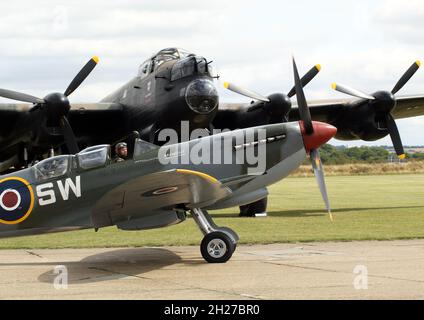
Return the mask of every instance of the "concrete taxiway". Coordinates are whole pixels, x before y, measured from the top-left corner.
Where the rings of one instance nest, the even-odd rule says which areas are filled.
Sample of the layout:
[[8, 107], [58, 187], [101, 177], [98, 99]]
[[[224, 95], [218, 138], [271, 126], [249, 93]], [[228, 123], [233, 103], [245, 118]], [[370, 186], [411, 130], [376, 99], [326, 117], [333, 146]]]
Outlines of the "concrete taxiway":
[[[198, 247], [124, 248], [102, 249], [18, 250], [0, 250], [0, 298], [5, 299], [227, 299], [385, 299], [393, 298], [408, 299], [424, 299], [424, 240], [406, 240], [402, 241], [379, 241], [259, 245], [247, 246], [239, 245], [232, 259], [227, 264], [206, 264], [201, 257]], [[66, 290], [61, 284], [67, 270], [68, 284]]]

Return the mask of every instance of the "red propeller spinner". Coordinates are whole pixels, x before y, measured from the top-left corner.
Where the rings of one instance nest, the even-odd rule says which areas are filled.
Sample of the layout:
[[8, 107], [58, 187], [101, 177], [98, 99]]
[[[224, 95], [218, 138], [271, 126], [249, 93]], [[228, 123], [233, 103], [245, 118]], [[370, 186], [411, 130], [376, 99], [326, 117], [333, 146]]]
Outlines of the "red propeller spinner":
[[329, 140], [335, 136], [337, 132], [337, 128], [329, 124], [321, 122], [316, 121], [312, 121], [313, 132], [307, 135], [303, 121], [299, 121], [300, 126], [304, 144], [305, 148], [309, 154], [310, 150], [317, 149], [322, 145], [329, 141]]

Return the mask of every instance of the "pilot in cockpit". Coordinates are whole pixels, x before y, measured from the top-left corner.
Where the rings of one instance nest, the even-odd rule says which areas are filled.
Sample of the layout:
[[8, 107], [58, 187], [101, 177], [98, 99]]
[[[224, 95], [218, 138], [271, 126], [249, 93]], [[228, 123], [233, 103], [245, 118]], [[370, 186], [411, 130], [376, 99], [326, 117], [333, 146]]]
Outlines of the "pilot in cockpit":
[[126, 160], [128, 156], [128, 152], [127, 145], [125, 142], [121, 142], [115, 145], [115, 156], [113, 160], [113, 162], [121, 162]]

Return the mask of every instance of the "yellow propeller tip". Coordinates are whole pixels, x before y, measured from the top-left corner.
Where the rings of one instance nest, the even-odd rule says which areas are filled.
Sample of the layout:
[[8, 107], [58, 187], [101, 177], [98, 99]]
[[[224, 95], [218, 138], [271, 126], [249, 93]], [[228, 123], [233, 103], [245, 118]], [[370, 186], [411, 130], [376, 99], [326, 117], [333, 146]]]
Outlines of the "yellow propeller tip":
[[421, 65], [421, 62], [422, 61], [418, 60], [415, 62], [418, 67], [422, 66]]
[[224, 82], [224, 84], [223, 84], [226, 89], [228, 89], [229, 85], [229, 83], [228, 82]]
[[100, 61], [99, 60], [98, 56], [93, 56], [92, 59], [96, 64]]
[[331, 86], [331, 88], [335, 90], [337, 88], [337, 84], [336, 83], [332, 83]]
[[333, 222], [334, 221], [331, 211], [329, 211], [329, 216], [331, 221]]
[[404, 154], [400, 154], [402, 155], [398, 155], [398, 157], [401, 161], [402, 160], [406, 158], [406, 155]]
[[315, 67], [319, 72], [321, 69], [321, 65], [320, 64], [316, 64]]

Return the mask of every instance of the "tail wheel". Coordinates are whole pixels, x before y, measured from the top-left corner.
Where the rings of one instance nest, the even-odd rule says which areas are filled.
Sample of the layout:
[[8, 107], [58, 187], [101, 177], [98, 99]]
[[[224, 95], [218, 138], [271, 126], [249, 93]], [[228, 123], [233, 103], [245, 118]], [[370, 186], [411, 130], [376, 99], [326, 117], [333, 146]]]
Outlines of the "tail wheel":
[[203, 239], [200, 247], [202, 256], [207, 262], [212, 263], [224, 263], [228, 261], [231, 257], [234, 251], [235, 251], [236, 245], [226, 233], [217, 231], [205, 235]]

